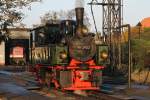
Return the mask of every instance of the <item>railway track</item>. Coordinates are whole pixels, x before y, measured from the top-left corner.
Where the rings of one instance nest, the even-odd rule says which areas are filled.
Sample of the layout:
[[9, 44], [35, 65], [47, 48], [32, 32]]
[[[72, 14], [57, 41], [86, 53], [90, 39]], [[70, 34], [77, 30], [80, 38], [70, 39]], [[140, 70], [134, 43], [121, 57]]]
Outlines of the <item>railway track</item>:
[[50, 89], [47, 88], [41, 89], [42, 88], [35, 85], [37, 84], [32, 81], [27, 79], [24, 79], [26, 80], [22, 80], [26, 83], [24, 84], [28, 84], [28, 88], [27, 86], [26, 89], [30, 90], [35, 93], [37, 93], [44, 96], [56, 98], [58, 97], [62, 97], [61, 98], [60, 100], [73, 100], [71, 99], [76, 100], [136, 100], [136, 99], [123, 96], [119, 95], [115, 95], [104, 93], [103, 93], [100, 91], [93, 91], [90, 93], [87, 94], [89, 95], [84, 96], [81, 94], [82, 95], [76, 94], [72, 93], [74, 92], [69, 92], [60, 90]]
[[[103, 93], [99, 91], [95, 92], [95, 91], [91, 93], [88, 93], [88, 95], [84, 96], [83, 95], [75, 94], [72, 92], [63, 91], [59, 90], [45, 90], [47, 91], [43, 90], [33, 90], [33, 91], [42, 95], [45, 96], [50, 97], [48, 96], [53, 97], [57, 97], [55, 98], [60, 97], [62, 98], [59, 100], [73, 100], [71, 99], [76, 100], [138, 100], [136, 99], [125, 96], [119, 95], [115, 95]], [[49, 94], [51, 95], [48, 95]]]
[[103, 93], [100, 91], [94, 91], [88, 95], [91, 97], [96, 98], [96, 100], [136, 100], [138, 99], [131, 98], [123, 95], [111, 94]]
[[60, 100], [80, 100], [78, 99], [83, 100], [138, 100], [136, 99], [127, 97], [119, 95], [115, 95], [101, 92], [102, 91], [91, 91], [87, 92], [87, 95], [86, 96], [75, 94], [72, 92], [63, 91], [59, 90], [49, 89], [47, 88], [41, 89], [41, 87], [37, 86], [36, 80], [35, 82], [33, 79], [29, 74], [29, 76], [13, 75], [13, 77], [12, 75], [13, 79], [15, 79], [18, 83], [19, 84], [23, 86], [27, 89], [33, 91], [31, 92], [37, 93], [44, 96], [56, 98], [59, 100], [59, 98], [57, 97], [61, 97], [61, 99]]

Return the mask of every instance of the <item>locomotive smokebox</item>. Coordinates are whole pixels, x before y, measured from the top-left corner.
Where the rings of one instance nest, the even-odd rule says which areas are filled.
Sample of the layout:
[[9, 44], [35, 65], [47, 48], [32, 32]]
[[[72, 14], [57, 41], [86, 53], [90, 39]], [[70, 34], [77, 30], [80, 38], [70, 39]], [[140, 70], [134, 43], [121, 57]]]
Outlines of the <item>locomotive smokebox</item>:
[[75, 8], [76, 15], [77, 27], [78, 28], [83, 26], [83, 22], [84, 12], [84, 8], [82, 7], [77, 7], [79, 8]]

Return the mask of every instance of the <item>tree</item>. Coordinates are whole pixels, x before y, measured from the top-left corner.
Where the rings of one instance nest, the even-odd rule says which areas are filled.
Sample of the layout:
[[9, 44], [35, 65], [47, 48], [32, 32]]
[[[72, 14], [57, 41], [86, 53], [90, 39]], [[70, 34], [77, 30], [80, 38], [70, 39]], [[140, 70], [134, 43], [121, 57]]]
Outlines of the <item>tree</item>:
[[21, 11], [23, 7], [27, 7], [29, 8], [31, 7], [31, 3], [34, 2], [39, 2], [42, 0], [1, 0], [0, 3], [0, 25], [4, 24], [2, 23], [12, 24], [19, 21], [23, 18], [23, 13]]
[[9, 26], [13, 26], [15, 24], [13, 23], [18, 23], [23, 19], [23, 15], [24, 15], [22, 11], [21, 11], [23, 7], [27, 7], [29, 8], [31, 7], [31, 3], [35, 2], [39, 2], [42, 0], [0, 0], [0, 32], [1, 30], [0, 34], [3, 35], [4, 35], [3, 32], [6, 33], [8, 33], [7, 27]]
[[[56, 11], [50, 11], [46, 13], [42, 16], [41, 17], [41, 24], [46, 24], [44, 23], [50, 22], [56, 20], [65, 20], [66, 19], [75, 20], [75, 10], [73, 9], [66, 11], [61, 10], [61, 11], [54, 12]], [[91, 24], [90, 24], [88, 15], [85, 11], [84, 16], [84, 24], [88, 27], [90, 27]]]

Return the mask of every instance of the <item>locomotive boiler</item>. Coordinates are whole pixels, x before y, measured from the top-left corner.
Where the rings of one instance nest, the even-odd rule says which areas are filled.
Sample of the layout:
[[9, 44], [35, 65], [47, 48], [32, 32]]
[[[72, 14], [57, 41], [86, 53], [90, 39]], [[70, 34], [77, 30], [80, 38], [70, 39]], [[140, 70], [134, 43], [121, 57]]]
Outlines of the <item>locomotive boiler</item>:
[[42, 85], [46, 85], [49, 87], [51, 87], [53, 83], [56, 88], [60, 88], [66, 90], [97, 90], [100, 88], [102, 81], [102, 70], [104, 67], [104, 63], [107, 59], [108, 54], [108, 50], [107, 46], [103, 45], [96, 45], [94, 39], [94, 34], [89, 32], [87, 28], [83, 23], [84, 8], [80, 7], [82, 8], [77, 8], [75, 9], [76, 13], [76, 21], [72, 20], [67, 20], [59, 21], [56, 23], [52, 23], [44, 25], [46, 26], [36, 28], [31, 31], [30, 48], [30, 65], [35, 73], [38, 82]]

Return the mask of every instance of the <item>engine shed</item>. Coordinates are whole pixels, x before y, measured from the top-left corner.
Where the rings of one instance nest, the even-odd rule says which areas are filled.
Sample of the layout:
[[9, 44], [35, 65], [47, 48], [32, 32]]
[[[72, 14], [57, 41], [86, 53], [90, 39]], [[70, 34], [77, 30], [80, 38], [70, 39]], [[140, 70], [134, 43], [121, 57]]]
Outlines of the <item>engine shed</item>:
[[[26, 64], [28, 62], [29, 58], [29, 30], [31, 29], [25, 28], [9, 28], [8, 31], [9, 32], [8, 36], [8, 40], [4, 42], [4, 47], [3, 45], [4, 49], [3, 48], [4, 61], [2, 62], [5, 62], [1, 65], [12, 65], [14, 64], [17, 65], [15, 64], [23, 65], [18, 63], [18, 62], [16, 63], [16, 57], [20, 59], [20, 58], [23, 59], [24, 59], [24, 64]], [[19, 47], [21, 48], [17, 48], [15, 47]], [[22, 53], [21, 53], [20, 51], [22, 51]], [[15, 48], [17, 49], [13, 49]], [[17, 50], [21, 50], [19, 51]], [[13, 63], [12, 61], [13, 59]], [[14, 50], [14, 53], [13, 51]], [[18, 54], [17, 53], [18, 51]], [[19, 53], [20, 52], [20, 55]]]

